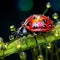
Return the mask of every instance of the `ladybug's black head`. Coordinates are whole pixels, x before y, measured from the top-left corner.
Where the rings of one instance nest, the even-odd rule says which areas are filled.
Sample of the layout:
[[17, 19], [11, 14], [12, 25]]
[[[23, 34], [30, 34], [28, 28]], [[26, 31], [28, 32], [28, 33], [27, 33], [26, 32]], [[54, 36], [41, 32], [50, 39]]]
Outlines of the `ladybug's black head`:
[[18, 28], [17, 33], [21, 36], [22, 35], [26, 35], [27, 33], [27, 31], [25, 27], [24, 26], [20, 26], [22, 27]]

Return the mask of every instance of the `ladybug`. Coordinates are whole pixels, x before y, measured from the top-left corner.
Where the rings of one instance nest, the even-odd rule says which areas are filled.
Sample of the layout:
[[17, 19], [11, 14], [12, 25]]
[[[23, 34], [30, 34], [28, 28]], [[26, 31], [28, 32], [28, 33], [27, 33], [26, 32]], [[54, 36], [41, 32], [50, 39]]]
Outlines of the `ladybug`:
[[[38, 14], [34, 14], [32, 15], [26, 19], [24, 23], [22, 25], [17, 31], [17, 33], [21, 36], [25, 35], [26, 37], [26, 44], [28, 44], [27, 39], [28, 41], [27, 35], [27, 31], [33, 33], [33, 35], [36, 41], [37, 46], [38, 45], [37, 40], [34, 34], [34, 33], [38, 32], [38, 33], [42, 32], [40, 33], [44, 32], [48, 32], [53, 29], [54, 29], [54, 22], [47, 16]], [[45, 36], [42, 34], [41, 34], [44, 38], [46, 40]]]
[[54, 29], [54, 22], [47, 16], [37, 14], [33, 14], [35, 15], [32, 15], [26, 19], [26, 21], [21, 25], [23, 26], [28, 30], [31, 32], [48, 32], [53, 29]]

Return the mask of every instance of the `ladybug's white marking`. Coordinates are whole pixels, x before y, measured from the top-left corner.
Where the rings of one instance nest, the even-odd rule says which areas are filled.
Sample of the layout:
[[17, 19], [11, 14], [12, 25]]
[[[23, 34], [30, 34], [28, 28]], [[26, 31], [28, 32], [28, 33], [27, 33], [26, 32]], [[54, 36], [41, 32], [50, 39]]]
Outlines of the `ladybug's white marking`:
[[38, 26], [36, 27], [40, 26], [44, 26], [44, 22], [36, 22], [38, 23], [34, 23], [33, 26]]

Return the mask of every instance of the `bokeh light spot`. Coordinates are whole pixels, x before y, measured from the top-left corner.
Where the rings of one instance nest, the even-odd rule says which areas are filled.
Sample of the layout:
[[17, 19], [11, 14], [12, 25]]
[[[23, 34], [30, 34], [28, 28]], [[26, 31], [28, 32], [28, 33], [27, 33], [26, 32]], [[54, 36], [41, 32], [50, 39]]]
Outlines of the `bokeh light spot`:
[[32, 9], [33, 5], [33, 0], [19, 0], [18, 7], [19, 10], [24, 11], [28, 11]]

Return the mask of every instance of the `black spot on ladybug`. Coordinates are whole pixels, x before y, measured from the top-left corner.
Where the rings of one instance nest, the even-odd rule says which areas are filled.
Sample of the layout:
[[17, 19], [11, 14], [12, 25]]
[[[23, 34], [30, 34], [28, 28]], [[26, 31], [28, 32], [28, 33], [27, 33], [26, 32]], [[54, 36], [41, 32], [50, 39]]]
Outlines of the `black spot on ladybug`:
[[46, 23], [47, 23], [47, 20], [44, 19], [43, 22]]
[[27, 26], [30, 26], [30, 22], [29, 23], [28, 21]]
[[48, 26], [44, 25], [43, 28], [46, 29], [47, 27]]
[[33, 17], [33, 19], [36, 19], [36, 17]]
[[52, 28], [52, 24], [49, 24], [49, 27]]
[[39, 28], [35, 25], [35, 26], [32, 27], [35, 29]]

